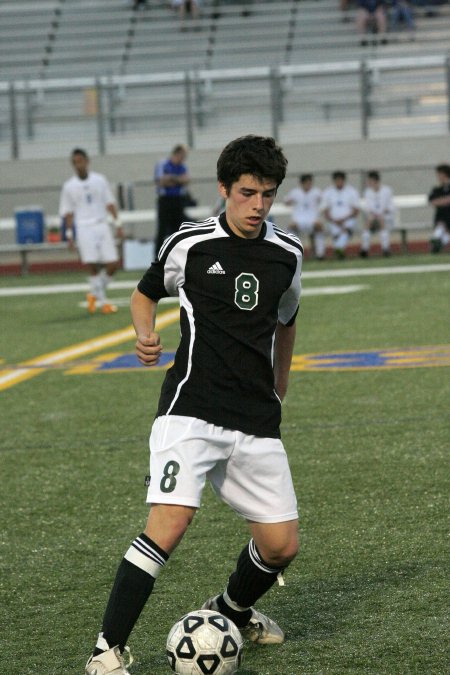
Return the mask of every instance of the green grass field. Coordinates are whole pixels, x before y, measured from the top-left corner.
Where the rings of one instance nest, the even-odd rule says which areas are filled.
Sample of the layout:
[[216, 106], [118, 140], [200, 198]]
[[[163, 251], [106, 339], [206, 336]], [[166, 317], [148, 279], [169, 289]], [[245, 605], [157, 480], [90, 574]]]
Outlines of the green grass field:
[[[289, 455], [301, 511], [301, 552], [286, 574], [286, 587], [275, 587], [259, 602], [259, 608], [274, 617], [287, 632], [286, 644], [274, 647], [246, 646], [240, 675], [446, 674], [449, 667], [446, 616], [448, 589], [448, 550], [445, 542], [447, 518], [450, 376], [448, 351], [441, 360], [432, 351], [421, 367], [294, 370], [284, 407], [283, 438]], [[115, 346], [94, 350], [82, 358], [45, 369], [29, 368], [34, 376], [0, 388], [2, 428], [0, 454], [2, 535], [0, 552], [1, 674], [80, 675], [95, 639], [116, 568], [131, 540], [142, 531], [146, 516], [144, 477], [148, 470], [147, 440], [164, 372], [140, 369], [97, 371], [97, 356], [133, 352], [132, 338]], [[413, 256], [360, 262], [305, 264], [304, 296], [298, 322], [296, 355], [432, 347], [449, 343], [449, 271], [375, 274], [375, 267], [448, 264], [448, 257]], [[186, 537], [159, 578], [154, 593], [129, 641], [136, 662], [131, 671], [137, 675], [168, 675], [164, 641], [171, 626], [183, 613], [199, 607], [206, 598], [222, 589], [247, 538], [246, 525], [205, 489], [203, 505]], [[130, 326], [126, 306], [116, 316], [90, 316], [79, 305], [84, 292], [32, 294], [25, 290], [23, 295], [0, 297], [1, 323], [0, 379], [29, 360]], [[83, 274], [68, 274], [2, 279], [1, 289], [85, 282]], [[166, 352], [176, 349], [179, 328], [174, 323], [160, 331]], [[326, 287], [361, 286], [351, 293], [314, 294]], [[116, 289], [110, 296], [124, 302], [132, 291]], [[324, 274], [344, 269], [353, 276], [333, 278]], [[137, 280], [139, 274], [121, 272], [118, 281]], [[72, 369], [82, 361], [87, 372]], [[361, 267], [374, 275], [358, 275]]]

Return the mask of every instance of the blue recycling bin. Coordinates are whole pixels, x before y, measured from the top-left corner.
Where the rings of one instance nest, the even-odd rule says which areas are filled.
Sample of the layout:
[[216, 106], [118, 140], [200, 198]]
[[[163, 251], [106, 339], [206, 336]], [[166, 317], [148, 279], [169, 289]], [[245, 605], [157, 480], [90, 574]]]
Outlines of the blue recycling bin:
[[44, 240], [44, 232], [45, 228], [44, 221], [44, 214], [42, 208], [38, 207], [19, 208], [15, 210], [16, 228], [16, 242], [20, 244], [37, 243], [42, 243]]

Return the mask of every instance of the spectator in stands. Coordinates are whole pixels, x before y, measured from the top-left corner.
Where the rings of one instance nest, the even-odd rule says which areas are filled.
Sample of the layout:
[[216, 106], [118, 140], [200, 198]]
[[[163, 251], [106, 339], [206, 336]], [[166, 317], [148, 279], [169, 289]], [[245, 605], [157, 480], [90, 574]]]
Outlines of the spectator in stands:
[[381, 183], [381, 177], [378, 171], [369, 171], [367, 175], [367, 186], [364, 192], [364, 224], [361, 236], [361, 245], [360, 256], [366, 258], [369, 254], [371, 238], [372, 234], [379, 232], [380, 239], [383, 255], [390, 256], [390, 232], [394, 224], [395, 216], [395, 208], [393, 200], [393, 193], [390, 187]]
[[360, 46], [367, 46], [368, 42], [365, 36], [369, 29], [373, 30], [375, 29], [378, 35], [381, 36], [381, 43], [386, 45], [387, 41], [386, 37], [387, 17], [385, 7], [383, 0], [358, 0], [357, 8], [356, 21], [357, 30], [361, 38]]
[[352, 19], [349, 12], [350, 8], [351, 3], [353, 5], [352, 0], [340, 0], [339, 5], [342, 17], [342, 21], [345, 23], [352, 21]]
[[154, 176], [157, 194], [157, 211], [158, 229], [156, 243], [156, 252], [158, 252], [165, 238], [174, 233], [186, 218], [184, 213], [185, 199], [187, 192], [186, 186], [191, 182], [186, 163], [188, 152], [186, 146], [179, 144], [174, 147], [170, 156], [158, 162], [155, 167]]
[[315, 257], [319, 260], [323, 260], [325, 253], [325, 240], [322, 222], [320, 216], [320, 207], [322, 194], [320, 189], [314, 186], [314, 179], [312, 174], [306, 173], [299, 176], [299, 185], [291, 190], [284, 199], [285, 204], [292, 207], [292, 214], [289, 229], [293, 230], [301, 238], [303, 234], [310, 238], [311, 249], [315, 252]]
[[107, 179], [101, 174], [89, 171], [89, 158], [85, 150], [76, 147], [71, 154], [71, 161], [76, 174], [63, 184], [60, 201], [60, 214], [66, 224], [66, 237], [69, 241], [69, 245], [73, 246], [73, 228], [75, 222], [77, 231], [77, 244], [81, 261], [88, 268], [90, 290], [87, 295], [88, 312], [94, 313], [98, 305], [104, 315], [117, 312], [117, 307], [106, 300], [106, 289], [113, 275], [119, 267], [119, 256], [108, 221], [108, 212], [112, 217], [119, 237], [122, 238], [123, 234], [118, 215], [117, 206]]
[[414, 38], [415, 29], [416, 27], [412, 8], [410, 4], [409, 0], [391, 0], [391, 26], [393, 31], [398, 30], [399, 23], [403, 23], [411, 38]]
[[441, 5], [446, 5], [448, 0], [412, 0], [412, 4], [421, 9], [425, 17], [430, 18], [435, 18], [439, 16], [439, 12], [437, 8]]
[[180, 30], [184, 31], [187, 30], [186, 19], [189, 14], [192, 21], [191, 27], [198, 30], [200, 27], [198, 20], [200, 12], [200, 0], [172, 0], [172, 7], [177, 10], [180, 21]]
[[356, 223], [356, 218], [360, 209], [360, 199], [358, 191], [352, 186], [347, 183], [347, 176], [345, 172], [339, 170], [332, 173], [332, 178], [333, 184], [324, 190], [322, 197], [321, 209], [327, 222], [329, 230], [333, 240], [333, 245], [336, 257], [340, 259], [344, 259], [347, 244], [353, 233]]
[[446, 164], [440, 164], [435, 168], [438, 184], [431, 191], [428, 197], [429, 203], [435, 207], [434, 224], [433, 235], [430, 243], [431, 247], [431, 252], [435, 254], [439, 253], [443, 247], [447, 246], [450, 242], [450, 165]]

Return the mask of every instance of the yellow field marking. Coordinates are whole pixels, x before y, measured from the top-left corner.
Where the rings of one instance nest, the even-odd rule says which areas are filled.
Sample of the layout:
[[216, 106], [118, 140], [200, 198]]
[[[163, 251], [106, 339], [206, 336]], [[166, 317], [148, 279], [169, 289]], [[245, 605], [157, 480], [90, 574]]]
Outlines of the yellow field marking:
[[[307, 371], [311, 372], [377, 370], [375, 369], [390, 370], [401, 368], [433, 367], [450, 366], [450, 345], [438, 345], [403, 349], [386, 349], [349, 352], [339, 352], [328, 354], [314, 354], [294, 355], [292, 359], [291, 371]], [[349, 365], [349, 361], [359, 357], [363, 358], [366, 355], [379, 355], [380, 363], [372, 364], [363, 362], [359, 365]]]
[[64, 375], [71, 375], [88, 374], [93, 372], [97, 372], [98, 368], [103, 364], [113, 360], [121, 356], [121, 352], [117, 352], [115, 353], [111, 353], [99, 355], [95, 357], [88, 363], [83, 363], [76, 365], [69, 369], [64, 372]]
[[[131, 326], [127, 328], [112, 332], [99, 337], [28, 360], [20, 364], [17, 368], [4, 371], [0, 376], [0, 391], [4, 390], [30, 379], [46, 371], [47, 367], [56, 364], [64, 363], [85, 355], [135, 339], [135, 329]], [[154, 329], [158, 331], [179, 320], [179, 307], [158, 315]]]

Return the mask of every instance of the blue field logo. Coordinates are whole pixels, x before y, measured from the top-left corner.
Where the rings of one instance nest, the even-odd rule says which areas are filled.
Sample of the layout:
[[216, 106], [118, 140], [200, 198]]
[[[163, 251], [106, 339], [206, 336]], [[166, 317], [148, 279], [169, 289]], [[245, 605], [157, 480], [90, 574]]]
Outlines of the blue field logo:
[[[295, 371], [312, 372], [374, 370], [386, 370], [390, 369], [450, 366], [450, 345], [442, 346], [429, 346], [401, 349], [382, 349], [362, 351], [350, 351], [315, 354], [293, 355], [291, 370]], [[131, 353], [115, 353], [103, 354], [87, 362], [76, 364], [66, 371], [66, 374], [103, 373], [108, 373], [130, 371], [139, 371], [152, 372], [166, 370], [173, 365], [175, 352], [164, 352], [157, 366], [146, 368], [140, 364], [135, 354]]]
[[298, 371], [340, 371], [371, 370], [446, 366], [450, 366], [450, 346], [431, 346], [402, 349], [382, 349], [366, 351], [355, 351], [320, 354], [310, 354], [294, 356], [292, 362], [291, 370]]

